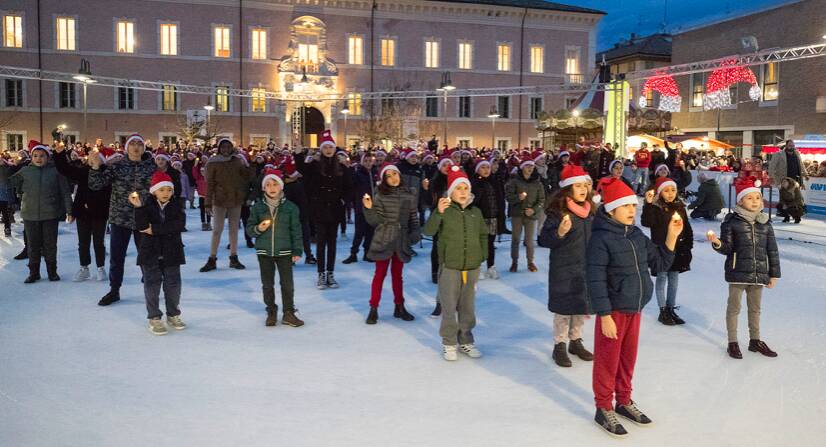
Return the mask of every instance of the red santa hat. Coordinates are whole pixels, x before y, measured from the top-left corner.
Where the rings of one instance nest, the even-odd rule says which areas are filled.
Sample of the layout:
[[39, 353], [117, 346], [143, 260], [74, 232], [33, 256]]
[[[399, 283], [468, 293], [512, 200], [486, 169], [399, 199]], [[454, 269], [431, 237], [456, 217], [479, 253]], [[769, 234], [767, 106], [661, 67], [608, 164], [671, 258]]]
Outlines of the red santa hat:
[[159, 159], [163, 159], [167, 162], [171, 162], [171, 158], [166, 153], [162, 151], [158, 151], [156, 155], [154, 157], [155, 160]]
[[319, 148], [323, 148], [324, 146], [329, 145], [333, 147], [336, 147], [336, 145], [330, 130], [326, 130], [322, 132], [320, 141], [319, 142]]
[[138, 134], [133, 134], [126, 138], [126, 139], [123, 146], [124, 148], [128, 148], [129, 144], [132, 142], [138, 142], [146, 148], [145, 143], [145, 139], [144, 141], [143, 137]]
[[491, 165], [490, 161], [483, 159], [477, 162], [474, 169], [474, 172], [478, 174], [479, 170], [481, 167], [486, 166], [490, 167]]
[[409, 148], [404, 150], [401, 154], [403, 159], [406, 160], [413, 156], [418, 156], [418, 155], [415, 150]]
[[52, 149], [47, 146], [40, 143], [39, 141], [35, 140], [30, 140], [28, 144], [28, 148], [30, 155], [31, 153], [32, 155], [35, 150], [42, 150], [46, 152], [47, 156], [51, 156], [51, 150]]
[[382, 165], [382, 166], [379, 173], [379, 179], [384, 179], [384, 175], [389, 171], [395, 171], [400, 174], [400, 172], [397, 166], [393, 164], [387, 163], [386, 163]]
[[592, 180], [590, 176], [585, 172], [583, 168], [577, 165], [571, 165], [569, 164], [564, 167], [561, 174], [559, 185], [562, 188], [581, 182], [591, 182]]
[[387, 154], [383, 149], [380, 149], [376, 150], [374, 155], [376, 156], [380, 155], [387, 156]]
[[261, 186], [263, 190], [265, 185], [268, 180], [272, 180], [279, 184], [283, 189], [284, 185], [282, 178], [283, 176], [280, 171], [273, 169], [265, 169], [263, 173], [264, 173]]
[[601, 192], [602, 200], [606, 211], [609, 212], [621, 206], [628, 204], [638, 204], [638, 199], [633, 190], [624, 183], [621, 179], [613, 178], [608, 178], [606, 182], [601, 182], [603, 186]]
[[535, 166], [535, 163], [532, 157], [531, 157], [529, 153], [528, 155], [523, 157], [519, 165], [519, 170], [523, 169], [528, 166]]
[[762, 194], [761, 188], [762, 182], [753, 176], [739, 181], [735, 183], [735, 188], [737, 193], [736, 198], [736, 202], [739, 202], [747, 195], [754, 192]]
[[434, 159], [435, 161], [435, 155], [429, 152], [427, 154], [426, 152], [422, 159], [423, 162], [428, 160], [430, 159]]
[[533, 157], [534, 162], [540, 162], [538, 161], [543, 160], [547, 157], [544, 151], [540, 149], [536, 149], [532, 154], [532, 159]]
[[469, 188], [471, 185], [469, 179], [466, 173], [458, 166], [452, 166], [449, 171], [447, 176], [448, 178], [448, 183], [447, 196], [450, 197], [455, 190], [459, 185], [465, 183]]
[[149, 192], [153, 193], [163, 187], [169, 187], [174, 189], [174, 185], [170, 176], [166, 173], [160, 170], [156, 170], [153, 175], [150, 182], [150, 187]]
[[452, 160], [449, 156], [445, 155], [439, 161], [437, 166], [439, 170], [446, 166], [450, 166], [454, 164]]
[[675, 181], [668, 177], [661, 177], [656, 180], [655, 185], [655, 193], [659, 196], [663, 190], [667, 187], [672, 186], [676, 189], [677, 185]]

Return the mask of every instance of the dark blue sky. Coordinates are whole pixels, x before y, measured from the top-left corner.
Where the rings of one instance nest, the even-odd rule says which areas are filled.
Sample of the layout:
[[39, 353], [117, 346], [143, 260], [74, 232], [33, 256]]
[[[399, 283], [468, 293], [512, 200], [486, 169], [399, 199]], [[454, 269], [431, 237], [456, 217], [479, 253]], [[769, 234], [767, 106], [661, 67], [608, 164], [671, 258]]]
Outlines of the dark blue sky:
[[597, 44], [599, 51], [610, 47], [621, 38], [629, 36], [633, 31], [641, 36], [662, 31], [665, 7], [667, 3], [666, 30], [672, 32], [687, 27], [777, 5], [788, 3], [791, 0], [555, 0], [560, 3], [593, 8], [609, 13], [600, 24]]

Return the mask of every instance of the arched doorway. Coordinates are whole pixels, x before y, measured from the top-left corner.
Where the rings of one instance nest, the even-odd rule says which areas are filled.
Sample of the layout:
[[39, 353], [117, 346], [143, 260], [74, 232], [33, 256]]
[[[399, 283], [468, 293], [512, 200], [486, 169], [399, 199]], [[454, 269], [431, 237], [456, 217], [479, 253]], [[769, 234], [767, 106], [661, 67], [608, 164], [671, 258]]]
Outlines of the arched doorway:
[[317, 147], [320, 136], [325, 129], [325, 122], [323, 113], [314, 107], [308, 107], [302, 106], [294, 110], [293, 115], [293, 129], [295, 135], [299, 137], [302, 144], [306, 147]]

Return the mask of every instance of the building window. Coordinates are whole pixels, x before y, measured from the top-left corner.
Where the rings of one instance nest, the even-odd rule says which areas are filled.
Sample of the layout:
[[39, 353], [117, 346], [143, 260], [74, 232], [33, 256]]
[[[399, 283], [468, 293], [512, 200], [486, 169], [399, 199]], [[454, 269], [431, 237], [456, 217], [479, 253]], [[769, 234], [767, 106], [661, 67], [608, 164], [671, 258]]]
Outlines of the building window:
[[427, 40], [425, 43], [425, 68], [438, 68], [440, 64], [439, 57], [439, 42], [435, 40]]
[[251, 33], [252, 51], [252, 59], [257, 60], [265, 60], [268, 58], [267, 43], [267, 38], [268, 34], [266, 29], [253, 29]]
[[116, 51], [119, 53], [134, 53], [134, 23], [130, 21], [117, 21], [117, 46]]
[[388, 38], [382, 38], [381, 41], [381, 59], [380, 64], [383, 66], [395, 66], [395, 48], [396, 40]]
[[251, 106], [252, 112], [259, 112], [263, 113], [267, 111], [266, 90], [263, 88], [253, 88], [251, 91]]
[[161, 135], [161, 142], [167, 147], [174, 147], [177, 143], [179, 138], [175, 135]]
[[164, 85], [162, 92], [162, 111], [177, 111], [177, 93], [175, 85]]
[[776, 101], [779, 96], [779, 82], [778, 63], [770, 63], [762, 66], [762, 101]]
[[473, 47], [472, 43], [466, 42], [460, 42], [458, 49], [458, 68], [468, 70], [472, 69], [472, 57]]
[[691, 76], [691, 107], [702, 108], [703, 104], [705, 91], [704, 74], [702, 73], [693, 73]]
[[497, 67], [499, 71], [511, 71], [511, 44], [498, 44], [497, 49], [497, 55], [498, 63]]
[[351, 64], [360, 65], [364, 63], [363, 58], [363, 37], [355, 35], [348, 36], [348, 63]]
[[214, 29], [214, 57], [227, 58], [231, 56], [230, 37], [230, 27], [226, 26], [216, 26]]
[[438, 97], [427, 97], [425, 105], [425, 117], [439, 117], [438, 102]]
[[496, 144], [497, 149], [501, 151], [505, 151], [509, 150], [510, 139], [503, 139], [499, 138], [501, 139], [497, 139]]
[[318, 64], [318, 45], [314, 44], [300, 43], [299, 46], [298, 58], [300, 63], [305, 64], [309, 63], [312, 64]]
[[3, 22], [3, 45], [8, 48], [22, 48], [23, 39], [22, 20], [22, 16], [16, 15], [5, 15]]
[[58, 87], [59, 91], [59, 108], [76, 108], [76, 91], [75, 84], [66, 82], [60, 82]]
[[531, 97], [530, 100], [530, 119], [538, 119], [543, 110], [543, 97]]
[[458, 98], [458, 116], [461, 118], [471, 118], [471, 96], [462, 96]]
[[575, 106], [577, 99], [576, 97], [569, 97], [565, 98], [565, 109], [568, 110], [572, 109]]
[[649, 108], [653, 108], [654, 106], [654, 91], [650, 89], [649, 89], [645, 95], [646, 103], [646, 107]]
[[75, 30], [76, 22], [74, 18], [64, 17], [58, 17], [56, 20], [57, 50], [73, 51], [76, 50], [76, 35]]
[[544, 48], [541, 46], [535, 45], [530, 47], [530, 71], [533, 73], [544, 73]]
[[22, 107], [23, 103], [23, 81], [19, 79], [7, 79], [5, 82], [5, 107]]
[[229, 86], [217, 86], [215, 92], [215, 110], [219, 112], [229, 112]]
[[163, 55], [173, 56], [178, 54], [177, 24], [163, 23], [160, 26], [160, 54]]
[[381, 98], [381, 103], [380, 101], [381, 110], [384, 115], [388, 115], [393, 113], [396, 109], [396, 102], [394, 98]]
[[576, 47], [566, 47], [565, 54], [565, 72], [566, 78], [569, 83], [582, 83], [583, 81], [580, 66], [580, 61], [581, 49], [577, 45]]
[[135, 103], [135, 92], [134, 88], [129, 87], [125, 86], [118, 86], [118, 110], [133, 110], [136, 108]]
[[497, 99], [497, 109], [501, 119], [502, 118], [505, 119], [510, 118], [510, 97], [506, 96], [498, 96]]
[[24, 135], [19, 133], [6, 133], [6, 150], [10, 152], [13, 151], [19, 151], [24, 149], [23, 143], [24, 139]]
[[361, 93], [349, 93], [347, 96], [347, 104], [349, 111], [349, 115], [361, 115]]

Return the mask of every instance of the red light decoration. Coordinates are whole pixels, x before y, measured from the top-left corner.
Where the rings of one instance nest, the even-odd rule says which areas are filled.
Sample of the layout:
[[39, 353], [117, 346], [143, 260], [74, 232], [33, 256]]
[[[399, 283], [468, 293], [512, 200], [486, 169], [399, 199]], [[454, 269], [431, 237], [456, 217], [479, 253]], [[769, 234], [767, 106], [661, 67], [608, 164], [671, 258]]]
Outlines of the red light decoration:
[[645, 83], [642, 90], [642, 96], [639, 101], [640, 107], [646, 107], [647, 103], [646, 97], [650, 92], [654, 91], [660, 94], [659, 110], [670, 112], [679, 112], [681, 105], [681, 98], [678, 85], [672, 76], [660, 70], [654, 77], [648, 79]]
[[734, 58], [721, 63], [721, 67], [713, 71], [707, 80], [704, 107], [707, 110], [731, 106], [731, 98], [729, 92], [729, 87], [741, 82], [750, 84], [749, 95], [752, 100], [759, 100], [762, 92], [757, 82], [756, 76], [750, 69], [744, 66], [737, 66]]

